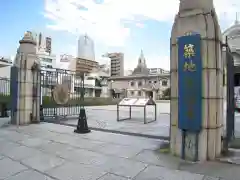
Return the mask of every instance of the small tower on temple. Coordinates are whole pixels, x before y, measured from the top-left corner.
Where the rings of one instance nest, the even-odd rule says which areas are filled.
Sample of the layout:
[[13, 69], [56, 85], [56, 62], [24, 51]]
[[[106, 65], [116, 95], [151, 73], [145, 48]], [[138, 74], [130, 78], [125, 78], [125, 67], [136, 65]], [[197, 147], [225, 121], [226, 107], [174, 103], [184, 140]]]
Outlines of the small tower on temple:
[[239, 24], [238, 16], [238, 12], [236, 12], [236, 14], [235, 25]]
[[142, 75], [148, 75], [149, 73], [149, 71], [146, 64], [146, 60], [143, 53], [143, 50], [141, 50], [140, 57], [139, 55], [137, 67], [135, 68], [132, 74], [133, 75], [141, 74]]

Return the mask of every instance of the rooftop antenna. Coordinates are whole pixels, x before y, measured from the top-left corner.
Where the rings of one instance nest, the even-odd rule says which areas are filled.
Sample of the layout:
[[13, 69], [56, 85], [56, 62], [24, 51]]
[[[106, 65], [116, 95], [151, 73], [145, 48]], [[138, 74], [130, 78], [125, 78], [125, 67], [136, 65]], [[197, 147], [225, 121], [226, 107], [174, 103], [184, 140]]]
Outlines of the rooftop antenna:
[[236, 12], [236, 15], [235, 24], [239, 24], [238, 16], [238, 12]]

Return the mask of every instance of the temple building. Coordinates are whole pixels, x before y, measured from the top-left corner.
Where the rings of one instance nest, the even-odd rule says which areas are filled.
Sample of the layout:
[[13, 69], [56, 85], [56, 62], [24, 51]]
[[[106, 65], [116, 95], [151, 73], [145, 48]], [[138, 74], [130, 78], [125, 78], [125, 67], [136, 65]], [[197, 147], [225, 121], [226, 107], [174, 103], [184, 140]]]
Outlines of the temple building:
[[227, 39], [227, 42], [231, 50], [233, 56], [234, 62], [234, 74], [235, 72], [234, 82], [235, 86], [240, 86], [240, 23], [238, 20], [238, 18], [236, 18], [236, 20], [233, 26], [230, 27], [223, 32], [223, 41], [224, 43]]
[[109, 80], [109, 89], [111, 89], [112, 95], [112, 96], [119, 97], [151, 97], [156, 100], [157, 99], [158, 99], [163, 96], [163, 91], [170, 87], [170, 74], [153, 74], [155, 75], [150, 74], [149, 70], [147, 67], [146, 59], [144, 56], [144, 54], [142, 50], [138, 59], [138, 63], [136, 67], [133, 71], [131, 75], [126, 76], [114, 77], [110, 77]]

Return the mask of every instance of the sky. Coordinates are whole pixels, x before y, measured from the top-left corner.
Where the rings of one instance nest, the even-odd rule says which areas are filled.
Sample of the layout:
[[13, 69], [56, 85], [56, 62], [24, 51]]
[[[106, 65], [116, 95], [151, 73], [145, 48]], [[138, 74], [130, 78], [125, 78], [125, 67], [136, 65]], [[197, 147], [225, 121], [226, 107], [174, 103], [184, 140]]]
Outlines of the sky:
[[[179, 0], [169, 0], [165, 1], [161, 0], [0, 0], [0, 56], [14, 56], [20, 40], [26, 31], [42, 32], [44, 35], [52, 38], [52, 51], [58, 58], [62, 54], [68, 54], [76, 56], [77, 52], [77, 40], [80, 35], [86, 33], [94, 40], [95, 46], [95, 59], [101, 63], [105, 62], [101, 56], [107, 52], [123, 52], [125, 57], [125, 69], [133, 69], [137, 64], [137, 60], [142, 49], [144, 53], [148, 68], [158, 67], [168, 70], [170, 69], [170, 47], [169, 43], [171, 30], [175, 15], [178, 11], [179, 4]], [[220, 26], [223, 31], [234, 23], [236, 16], [240, 9], [240, 0], [214, 0], [215, 9], [218, 15]]]

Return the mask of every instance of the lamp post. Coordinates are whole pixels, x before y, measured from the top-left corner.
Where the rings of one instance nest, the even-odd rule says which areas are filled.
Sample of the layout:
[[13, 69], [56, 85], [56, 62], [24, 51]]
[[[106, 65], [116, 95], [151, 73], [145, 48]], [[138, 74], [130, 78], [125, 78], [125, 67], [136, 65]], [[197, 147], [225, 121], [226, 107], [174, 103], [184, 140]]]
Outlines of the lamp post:
[[115, 81], [111, 80], [110, 82], [109, 91], [110, 97], [113, 98], [113, 94], [112, 91], [113, 93], [112, 87], [112, 83]]
[[91, 131], [88, 127], [86, 113], [84, 105], [84, 97], [85, 93], [84, 82], [84, 73], [81, 73], [81, 86], [80, 95], [81, 93], [80, 100], [80, 112], [78, 120], [77, 128], [73, 131], [76, 133], [83, 134], [91, 132]]

